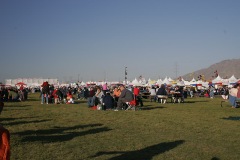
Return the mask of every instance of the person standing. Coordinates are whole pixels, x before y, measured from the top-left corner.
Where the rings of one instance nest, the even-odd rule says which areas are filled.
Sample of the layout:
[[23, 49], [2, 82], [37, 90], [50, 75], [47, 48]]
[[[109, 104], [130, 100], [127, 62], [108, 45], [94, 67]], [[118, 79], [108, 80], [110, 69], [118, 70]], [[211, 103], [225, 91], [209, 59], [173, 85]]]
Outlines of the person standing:
[[[90, 87], [90, 89], [87, 95], [88, 97], [87, 96], [87, 101], [88, 107], [93, 107], [94, 106], [93, 97], [95, 94], [95, 92], [94, 87]], [[87, 87], [86, 89], [88, 90]]]
[[240, 85], [238, 85], [237, 90], [238, 88], [237, 97], [238, 102], [240, 99]]
[[55, 104], [59, 104], [60, 100], [59, 102], [59, 97], [57, 93], [58, 92], [58, 88], [56, 87], [52, 94], [54, 98], [54, 102]]
[[143, 105], [143, 102], [141, 98], [140, 91], [140, 90], [138, 86], [135, 86], [133, 90], [133, 91], [135, 98], [142, 108]]
[[42, 89], [41, 94], [41, 103], [42, 105], [45, 101], [47, 105], [48, 103], [48, 98], [50, 90], [49, 85], [50, 84], [46, 81], [47, 82], [43, 82], [42, 86], [41, 84]]
[[210, 98], [214, 98], [214, 92], [215, 90], [213, 86], [210, 86], [210, 89], [209, 94]]
[[232, 108], [237, 108], [237, 102], [236, 104], [237, 98], [237, 97], [239, 89], [239, 84], [234, 85], [236, 86], [232, 86], [234, 87], [230, 89], [229, 92], [229, 101], [232, 106]]

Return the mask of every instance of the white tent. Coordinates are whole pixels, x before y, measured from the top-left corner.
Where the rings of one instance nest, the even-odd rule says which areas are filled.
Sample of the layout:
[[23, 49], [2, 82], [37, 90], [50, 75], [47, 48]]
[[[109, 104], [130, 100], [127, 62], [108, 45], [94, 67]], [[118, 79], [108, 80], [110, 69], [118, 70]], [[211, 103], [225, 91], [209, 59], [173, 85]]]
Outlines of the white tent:
[[190, 85], [195, 86], [197, 85], [197, 83], [194, 77], [190, 82]]
[[236, 81], [238, 81], [234, 75], [232, 75], [228, 80], [229, 84], [234, 84], [238, 82]]
[[156, 84], [156, 80], [151, 80], [150, 77], [147, 83], [148, 86], [151, 86]]
[[207, 82], [202, 82], [202, 86], [206, 88], [209, 88], [209, 82], [205, 81]]
[[159, 85], [159, 87], [162, 83], [163, 85], [163, 83], [162, 79], [158, 79], [156, 83], [156, 85]]
[[170, 85], [171, 83], [167, 77], [163, 80], [163, 84], [165, 84]]
[[85, 84], [83, 81], [79, 84], [82, 86], [86, 86], [86, 82]]
[[223, 80], [219, 75], [214, 79], [213, 78], [212, 83], [215, 84], [222, 84]]
[[141, 82], [140, 84], [139, 81], [135, 78], [131, 83], [131, 85], [136, 86], [142, 86]]
[[15, 86], [16, 83], [21, 82], [25, 83], [29, 87], [41, 86], [44, 83], [42, 82], [48, 81], [49, 84], [54, 85], [59, 85], [59, 83], [58, 79], [54, 79], [50, 78], [46, 79], [40, 78], [20, 78], [16, 79], [6, 79], [5, 82], [6, 85]]
[[146, 82], [145, 78], [141, 78], [138, 82], [144, 86], [144, 84], [145, 86], [147, 82]]
[[177, 81], [177, 85], [180, 86], [185, 86], [185, 82], [183, 81]]
[[185, 81], [184, 79], [184, 82], [185, 86], [190, 86], [191, 85], [189, 81]]
[[174, 81], [173, 80], [173, 79], [169, 77], [168, 80], [170, 82]]

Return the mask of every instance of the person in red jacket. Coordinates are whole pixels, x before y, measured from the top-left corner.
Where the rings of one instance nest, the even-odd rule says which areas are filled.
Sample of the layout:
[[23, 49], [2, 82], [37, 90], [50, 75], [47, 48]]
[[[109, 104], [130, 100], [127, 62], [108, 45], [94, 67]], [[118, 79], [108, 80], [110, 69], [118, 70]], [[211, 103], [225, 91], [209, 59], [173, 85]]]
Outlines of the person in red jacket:
[[[5, 128], [0, 124], [0, 159], [3, 160], [10, 160], [10, 135], [9, 130]], [[3, 102], [0, 102], [0, 115], [2, 111], [3, 110], [4, 104]]]
[[59, 104], [59, 97], [57, 93], [58, 92], [58, 88], [56, 88], [53, 92], [52, 94], [54, 99], [54, 103], [56, 104]]
[[136, 104], [140, 104], [141, 108], [143, 106], [143, 102], [140, 94], [140, 90], [138, 86], [135, 86], [133, 90], [134, 94], [135, 97], [138, 103]]
[[67, 94], [67, 104], [73, 104], [74, 103], [73, 96], [70, 90]]

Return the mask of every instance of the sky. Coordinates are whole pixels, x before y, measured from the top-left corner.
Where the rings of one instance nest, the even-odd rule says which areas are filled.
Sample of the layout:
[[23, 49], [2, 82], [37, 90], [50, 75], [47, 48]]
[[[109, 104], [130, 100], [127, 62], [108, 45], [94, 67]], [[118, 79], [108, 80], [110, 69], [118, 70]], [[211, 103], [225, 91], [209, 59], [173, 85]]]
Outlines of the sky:
[[1, 58], [0, 69], [0, 82], [6, 79], [25, 78], [57, 78], [61, 81], [123, 81], [125, 76], [125, 67], [127, 67], [127, 79], [132, 80], [141, 76], [147, 79], [163, 79], [167, 77], [175, 78], [207, 67], [223, 60], [240, 58], [240, 0], [20, 0], [0, 0], [0, 54]]

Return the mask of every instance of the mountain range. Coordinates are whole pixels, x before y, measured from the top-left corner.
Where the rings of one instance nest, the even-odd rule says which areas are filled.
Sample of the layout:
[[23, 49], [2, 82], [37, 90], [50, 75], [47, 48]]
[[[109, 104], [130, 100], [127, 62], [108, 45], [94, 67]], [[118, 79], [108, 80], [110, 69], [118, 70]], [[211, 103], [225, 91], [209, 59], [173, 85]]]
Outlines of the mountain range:
[[216, 63], [212, 65], [207, 68], [201, 69], [196, 71], [192, 73], [189, 73], [183, 76], [182, 77], [186, 80], [191, 80], [192, 78], [206, 80], [211, 80], [215, 78], [219, 75], [222, 78], [230, 78], [233, 74], [238, 80], [240, 77], [240, 59], [230, 59], [228, 60], [224, 60], [220, 62]]

